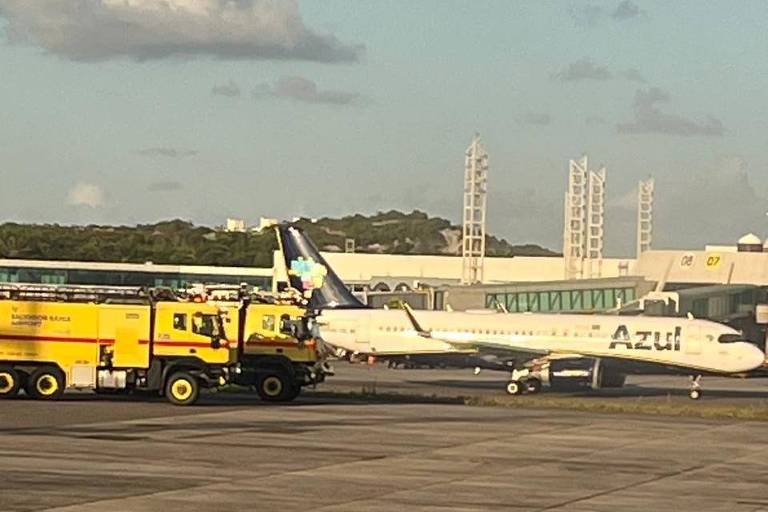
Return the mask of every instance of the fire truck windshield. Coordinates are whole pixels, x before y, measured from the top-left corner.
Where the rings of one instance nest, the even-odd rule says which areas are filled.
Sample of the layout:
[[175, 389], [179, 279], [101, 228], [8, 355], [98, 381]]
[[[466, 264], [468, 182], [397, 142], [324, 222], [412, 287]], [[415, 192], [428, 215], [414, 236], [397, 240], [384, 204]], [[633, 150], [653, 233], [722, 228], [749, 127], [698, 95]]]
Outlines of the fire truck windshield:
[[197, 334], [212, 338], [222, 336], [224, 331], [220, 316], [215, 314], [210, 314], [196, 313], [193, 318], [192, 331]]

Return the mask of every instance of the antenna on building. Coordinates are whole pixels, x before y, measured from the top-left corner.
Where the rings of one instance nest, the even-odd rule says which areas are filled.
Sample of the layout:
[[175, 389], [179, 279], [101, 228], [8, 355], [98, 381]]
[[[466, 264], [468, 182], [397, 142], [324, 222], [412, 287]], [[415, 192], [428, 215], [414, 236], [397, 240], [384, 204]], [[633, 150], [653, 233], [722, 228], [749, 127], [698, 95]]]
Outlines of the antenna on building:
[[653, 207], [655, 183], [653, 177], [638, 183], [638, 206], [637, 229], [637, 257], [639, 258], [642, 253], [651, 249], [653, 234]]
[[606, 171], [604, 166], [597, 172], [589, 170], [587, 155], [583, 155], [579, 160], [570, 160], [568, 189], [565, 195], [564, 215], [565, 219], [563, 249], [566, 279], [578, 279], [586, 277], [600, 277], [602, 273], [602, 265], [604, 241], [604, 223]]
[[479, 134], [475, 135], [465, 154], [464, 193], [463, 214], [462, 249], [463, 270], [462, 275], [462, 284], [471, 284], [483, 282], [483, 275], [486, 233], [486, 208], [488, 156], [481, 142]]

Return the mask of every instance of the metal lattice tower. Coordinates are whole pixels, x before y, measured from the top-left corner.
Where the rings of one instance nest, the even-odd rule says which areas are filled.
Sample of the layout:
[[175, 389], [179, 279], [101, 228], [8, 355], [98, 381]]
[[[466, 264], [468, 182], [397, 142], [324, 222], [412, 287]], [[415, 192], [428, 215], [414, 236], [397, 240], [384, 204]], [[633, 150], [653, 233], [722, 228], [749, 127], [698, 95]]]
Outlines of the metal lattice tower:
[[585, 277], [598, 278], [602, 276], [602, 269], [604, 242], [605, 194], [606, 171], [603, 166], [598, 172], [588, 171], [588, 192], [586, 229], [586, 251], [587, 261]]
[[583, 264], [585, 256], [584, 250], [585, 244], [584, 235], [585, 231], [587, 174], [588, 159], [586, 155], [577, 161], [569, 160], [569, 173], [568, 188], [565, 195], [565, 215], [564, 246], [563, 251], [565, 267], [565, 279], [576, 279], [583, 276]]
[[588, 277], [601, 277], [602, 265], [604, 241], [604, 224], [606, 172], [604, 167], [597, 172], [588, 170], [588, 156], [584, 155], [578, 160], [569, 160], [569, 178], [564, 207], [565, 219], [563, 249], [566, 279], [578, 279]]
[[639, 257], [642, 253], [651, 249], [653, 225], [653, 206], [655, 183], [653, 179], [638, 182], [638, 206], [637, 229], [637, 257]]
[[462, 276], [462, 284], [471, 284], [483, 282], [483, 275], [486, 233], [486, 206], [487, 186], [488, 156], [481, 142], [480, 137], [476, 134], [465, 154], [465, 169], [463, 215], [462, 250], [463, 267]]

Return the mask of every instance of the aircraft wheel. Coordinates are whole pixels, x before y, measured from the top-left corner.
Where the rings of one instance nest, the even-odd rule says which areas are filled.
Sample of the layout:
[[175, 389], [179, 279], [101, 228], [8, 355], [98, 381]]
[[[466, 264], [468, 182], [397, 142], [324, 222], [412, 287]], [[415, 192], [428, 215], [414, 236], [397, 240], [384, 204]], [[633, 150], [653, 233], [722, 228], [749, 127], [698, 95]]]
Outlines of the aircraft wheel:
[[700, 399], [702, 395], [702, 391], [699, 389], [693, 389], [689, 391], [689, 397], [693, 400], [698, 400]]
[[507, 383], [506, 388], [507, 393], [516, 396], [521, 395], [526, 391], [526, 386], [521, 382], [516, 380], [512, 380]]
[[527, 392], [532, 394], [536, 394], [540, 392], [542, 388], [542, 382], [536, 378], [526, 379], [525, 384], [527, 387]]
[[22, 384], [22, 379], [18, 371], [10, 367], [0, 367], [0, 398], [12, 397], [18, 394]]

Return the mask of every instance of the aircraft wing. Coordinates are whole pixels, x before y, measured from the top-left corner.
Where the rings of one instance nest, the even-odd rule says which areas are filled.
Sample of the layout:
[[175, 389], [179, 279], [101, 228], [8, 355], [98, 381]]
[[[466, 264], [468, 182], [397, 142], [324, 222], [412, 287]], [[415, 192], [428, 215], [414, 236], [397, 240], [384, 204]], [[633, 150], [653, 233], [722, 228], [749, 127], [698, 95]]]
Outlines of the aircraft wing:
[[519, 359], [534, 358], [551, 355], [553, 352], [549, 350], [536, 349], [522, 345], [517, 345], [506, 340], [502, 341], [483, 338], [457, 341], [453, 339], [449, 339], [433, 335], [431, 338], [451, 345], [458, 349], [476, 349], [480, 350], [485, 349], [490, 349], [504, 353]]
[[517, 359], [530, 359], [550, 355], [553, 351], [536, 348], [528, 347], [523, 344], [515, 344], [514, 341], [506, 340], [495, 340], [491, 338], [471, 338], [464, 340], [460, 340], [449, 338], [425, 329], [420, 325], [409, 305], [404, 303], [403, 306], [405, 312], [418, 335], [427, 338], [443, 342], [461, 350], [478, 349], [491, 349], [495, 351], [503, 352]]

